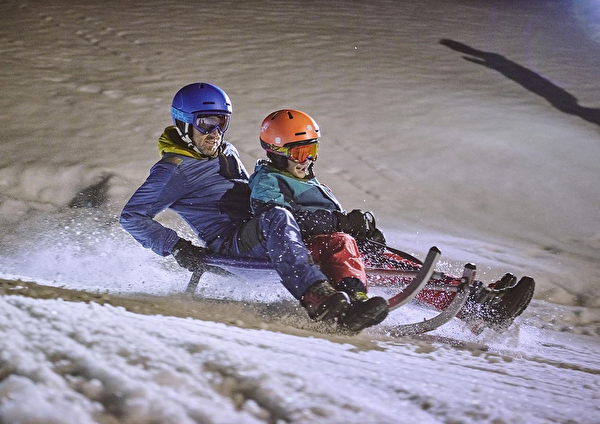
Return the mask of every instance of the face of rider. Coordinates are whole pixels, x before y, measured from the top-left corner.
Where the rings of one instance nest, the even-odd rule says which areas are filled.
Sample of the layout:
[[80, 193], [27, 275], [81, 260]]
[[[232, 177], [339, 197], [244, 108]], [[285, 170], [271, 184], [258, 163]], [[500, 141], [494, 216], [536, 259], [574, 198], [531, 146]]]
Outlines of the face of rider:
[[194, 127], [192, 125], [192, 140], [197, 149], [205, 156], [214, 156], [221, 143], [222, 139], [222, 133], [215, 127], [211, 132], [207, 134], [203, 134]]
[[300, 179], [305, 178], [308, 173], [308, 168], [312, 161], [310, 158], [301, 163], [288, 159], [286, 171], [293, 175], [295, 177]]

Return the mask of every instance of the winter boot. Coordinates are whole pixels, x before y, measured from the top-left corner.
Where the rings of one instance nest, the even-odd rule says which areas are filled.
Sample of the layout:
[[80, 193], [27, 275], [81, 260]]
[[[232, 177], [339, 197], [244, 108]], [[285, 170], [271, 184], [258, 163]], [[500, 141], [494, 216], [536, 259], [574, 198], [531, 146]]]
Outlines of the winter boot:
[[339, 320], [346, 312], [349, 306], [348, 297], [345, 293], [336, 290], [329, 281], [318, 281], [309, 287], [302, 297], [301, 302], [302, 306], [306, 309], [310, 318], [316, 321], [332, 321]]
[[388, 316], [389, 310], [388, 301], [381, 297], [368, 298], [365, 285], [360, 280], [351, 277], [345, 279], [337, 286], [348, 294], [351, 302], [346, 315], [342, 318], [341, 327], [352, 332], [359, 332], [365, 328], [376, 325], [383, 321]]
[[506, 274], [500, 281], [491, 284], [489, 288], [484, 287], [474, 288], [461, 312], [461, 318], [467, 322], [472, 332], [479, 335], [488, 326], [498, 332], [502, 332], [508, 329], [516, 317], [524, 311], [531, 301], [535, 287], [535, 281], [530, 277], [524, 277], [515, 284], [516, 278], [511, 274]]
[[517, 282], [517, 278], [511, 273], [506, 273], [501, 279], [489, 285], [488, 288], [493, 289], [503, 289], [515, 286]]

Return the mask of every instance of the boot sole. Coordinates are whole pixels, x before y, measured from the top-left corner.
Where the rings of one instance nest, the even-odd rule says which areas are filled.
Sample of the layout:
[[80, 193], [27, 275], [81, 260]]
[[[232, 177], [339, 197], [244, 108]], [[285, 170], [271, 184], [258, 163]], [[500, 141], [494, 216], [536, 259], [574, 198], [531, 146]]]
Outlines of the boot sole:
[[362, 303], [356, 303], [351, 305], [342, 323], [342, 328], [346, 329], [353, 332], [359, 332], [366, 328], [379, 324], [386, 318], [389, 312], [389, 308], [386, 299], [376, 297]]

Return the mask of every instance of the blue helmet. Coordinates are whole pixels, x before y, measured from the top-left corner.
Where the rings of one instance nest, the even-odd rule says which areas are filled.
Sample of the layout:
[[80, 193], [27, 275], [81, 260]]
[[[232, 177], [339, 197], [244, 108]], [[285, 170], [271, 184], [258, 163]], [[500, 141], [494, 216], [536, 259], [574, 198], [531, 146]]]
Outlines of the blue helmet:
[[232, 110], [231, 102], [227, 94], [220, 88], [212, 84], [200, 82], [187, 85], [180, 89], [175, 95], [172, 101], [171, 110], [171, 114], [174, 124], [183, 140], [189, 145], [191, 142], [190, 133], [190, 126], [195, 126], [201, 133], [207, 133], [206, 123], [201, 118], [207, 116], [217, 116], [221, 118], [212, 128], [208, 128], [211, 132], [214, 128], [218, 128], [221, 133], [225, 133], [228, 128]]

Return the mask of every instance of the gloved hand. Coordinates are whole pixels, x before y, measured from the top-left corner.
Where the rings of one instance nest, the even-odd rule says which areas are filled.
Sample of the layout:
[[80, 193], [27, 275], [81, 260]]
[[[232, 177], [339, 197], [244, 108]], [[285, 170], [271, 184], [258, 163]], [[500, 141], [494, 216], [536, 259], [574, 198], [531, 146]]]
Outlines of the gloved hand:
[[385, 243], [385, 239], [382, 232], [376, 227], [374, 215], [369, 211], [366, 212], [356, 209], [348, 213], [333, 211], [337, 219], [337, 230], [351, 235], [359, 241], [369, 239]]
[[370, 233], [367, 238], [370, 240], [386, 245], [386, 240], [384, 235], [382, 231], [379, 229], [375, 227], [374, 226], [372, 230]]
[[357, 239], [360, 240], [366, 239], [367, 234], [369, 230], [369, 223], [364, 214], [361, 210], [355, 209], [348, 213], [335, 211], [334, 212], [337, 219], [337, 230], [351, 235]]
[[203, 260], [205, 253], [205, 249], [195, 246], [187, 240], [183, 239], [179, 239], [179, 240], [172, 249], [172, 254], [180, 266], [187, 269], [192, 272], [200, 270], [203, 265]]

